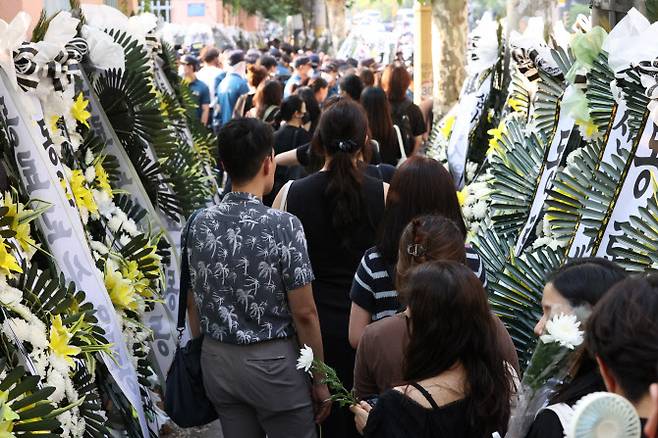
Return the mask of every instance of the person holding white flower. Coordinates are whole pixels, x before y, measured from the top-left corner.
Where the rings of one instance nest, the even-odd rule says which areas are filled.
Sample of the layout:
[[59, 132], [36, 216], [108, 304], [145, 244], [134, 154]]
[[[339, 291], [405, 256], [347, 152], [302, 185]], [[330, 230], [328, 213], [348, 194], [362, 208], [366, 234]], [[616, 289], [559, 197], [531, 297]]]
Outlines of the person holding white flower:
[[481, 283], [469, 268], [458, 262], [439, 261], [419, 265], [408, 272], [410, 340], [405, 353], [404, 378], [407, 383], [383, 393], [373, 408], [366, 401], [352, 407], [356, 425], [366, 438], [425, 438], [475, 438], [490, 437], [497, 432], [504, 436], [510, 413], [510, 401], [514, 388], [511, 368], [506, 363], [497, 345], [495, 324], [486, 293]]
[[[625, 271], [613, 262], [600, 258], [584, 258], [573, 260], [553, 273], [544, 288], [542, 300], [543, 315], [535, 328], [535, 332], [544, 342], [550, 342], [549, 333], [554, 333], [572, 344], [582, 344], [582, 336], [579, 330], [575, 333], [568, 332], [570, 325], [566, 319], [579, 307], [592, 308], [607, 292], [611, 287], [626, 277]], [[549, 405], [538, 413], [527, 434], [526, 438], [562, 438], [569, 418], [577, 401], [589, 393], [606, 390], [595, 361], [586, 354], [584, 346], [580, 346], [575, 352], [576, 358], [570, 373], [570, 379], [558, 389], [556, 393], [549, 399]], [[580, 339], [570, 339], [579, 335]], [[561, 325], [560, 321], [567, 323]]]
[[643, 426], [658, 408], [650, 392], [650, 385], [658, 380], [658, 274], [648, 274], [624, 280], [613, 287], [595, 307], [589, 320], [589, 329], [586, 334], [586, 343], [589, 353], [595, 358], [608, 391], [622, 396], [629, 400], [635, 408]]

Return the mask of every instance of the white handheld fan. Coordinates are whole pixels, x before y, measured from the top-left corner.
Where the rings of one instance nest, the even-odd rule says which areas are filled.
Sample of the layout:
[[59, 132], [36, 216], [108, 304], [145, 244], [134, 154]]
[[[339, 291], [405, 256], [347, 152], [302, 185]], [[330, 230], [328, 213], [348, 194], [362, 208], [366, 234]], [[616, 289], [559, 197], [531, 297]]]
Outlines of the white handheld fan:
[[641, 423], [636, 411], [632, 404], [624, 398], [615, 394], [604, 392], [597, 392], [588, 395], [579, 400], [575, 406], [572, 420], [566, 432], [566, 438], [639, 438], [641, 434]]

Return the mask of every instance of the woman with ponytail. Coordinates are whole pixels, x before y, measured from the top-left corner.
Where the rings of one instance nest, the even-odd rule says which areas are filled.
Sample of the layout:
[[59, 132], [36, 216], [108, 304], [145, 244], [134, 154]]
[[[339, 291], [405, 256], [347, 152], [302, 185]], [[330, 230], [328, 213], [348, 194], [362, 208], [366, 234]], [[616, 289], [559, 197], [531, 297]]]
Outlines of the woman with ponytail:
[[[347, 389], [352, 387], [355, 352], [348, 341], [348, 326], [351, 302], [349, 296], [351, 283], [363, 252], [374, 244], [378, 224], [384, 212], [385, 198], [388, 185], [363, 173], [363, 168], [357, 164], [357, 158], [365, 144], [368, 132], [367, 116], [358, 103], [342, 98], [323, 113], [313, 139], [313, 147], [324, 155], [325, 164], [322, 171], [287, 184], [282, 188], [274, 203], [274, 207], [286, 210], [300, 218], [306, 234], [309, 253], [314, 274], [313, 290], [320, 320], [326, 362], [336, 370], [339, 377]], [[323, 435], [333, 437], [358, 437], [351, 415], [348, 410], [334, 408], [331, 415], [323, 425]]]

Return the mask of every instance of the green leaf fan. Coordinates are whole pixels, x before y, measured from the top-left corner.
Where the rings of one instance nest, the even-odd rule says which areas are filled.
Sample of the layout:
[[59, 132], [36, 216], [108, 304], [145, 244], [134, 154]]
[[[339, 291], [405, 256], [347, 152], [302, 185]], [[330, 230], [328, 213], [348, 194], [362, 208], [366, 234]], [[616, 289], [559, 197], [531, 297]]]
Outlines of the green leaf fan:
[[0, 379], [0, 410], [4, 414], [0, 420], [3, 430], [11, 430], [10, 435], [19, 438], [36, 437], [55, 438], [59, 436], [60, 424], [56, 417], [60, 413], [48, 399], [56, 390], [52, 387], [46, 386], [39, 388], [39, 377], [29, 375], [21, 365], [10, 369], [6, 359], [0, 358], [0, 373], [4, 375], [4, 379]]
[[560, 110], [559, 106], [566, 84], [541, 70], [539, 70], [539, 75], [538, 90], [535, 99], [533, 117], [536, 121], [537, 127], [546, 141], [550, 141], [557, 126]]
[[614, 79], [614, 74], [608, 65], [608, 56], [606, 52], [602, 51], [594, 61], [593, 66], [587, 76], [587, 86], [586, 95], [592, 121], [597, 127], [600, 132], [609, 132], [614, 118], [615, 102], [611, 90], [610, 85]]
[[498, 281], [490, 285], [490, 302], [494, 311], [505, 323], [518, 351], [520, 361], [522, 365], [526, 363], [533, 351], [536, 340], [533, 330], [541, 315], [541, 298], [546, 279], [550, 273], [562, 264], [564, 258], [562, 254], [547, 247], [543, 247], [535, 251], [526, 253], [521, 257], [512, 259], [506, 263], [504, 269], [498, 276]]
[[647, 207], [640, 207], [638, 215], [631, 216], [628, 222], [620, 223], [622, 234], [614, 237], [615, 241], [613, 244], [611, 252], [615, 261], [621, 265], [627, 270], [635, 272], [645, 272], [648, 270], [658, 271], [658, 201], [657, 194], [650, 198]]
[[492, 184], [494, 191], [491, 196], [492, 220], [494, 229], [501, 234], [515, 238], [519, 231], [526, 222], [529, 212], [529, 206], [534, 198], [540, 170], [544, 157], [544, 143], [535, 131], [525, 133], [523, 123], [513, 118], [507, 122], [507, 132], [502, 137], [503, 153], [494, 155], [490, 160], [493, 177]]

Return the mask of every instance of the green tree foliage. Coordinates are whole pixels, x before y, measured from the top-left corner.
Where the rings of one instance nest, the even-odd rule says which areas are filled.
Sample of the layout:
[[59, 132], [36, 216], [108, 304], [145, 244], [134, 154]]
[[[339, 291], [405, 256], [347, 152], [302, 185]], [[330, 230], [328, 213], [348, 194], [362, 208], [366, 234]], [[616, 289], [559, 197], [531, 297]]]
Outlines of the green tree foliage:
[[302, 11], [302, 0], [278, 0], [274, 1], [270, 0], [228, 0], [227, 4], [231, 5], [234, 11], [241, 9], [250, 14], [260, 14], [266, 18], [268, 18], [279, 21], [284, 20], [286, 16], [300, 14]]

